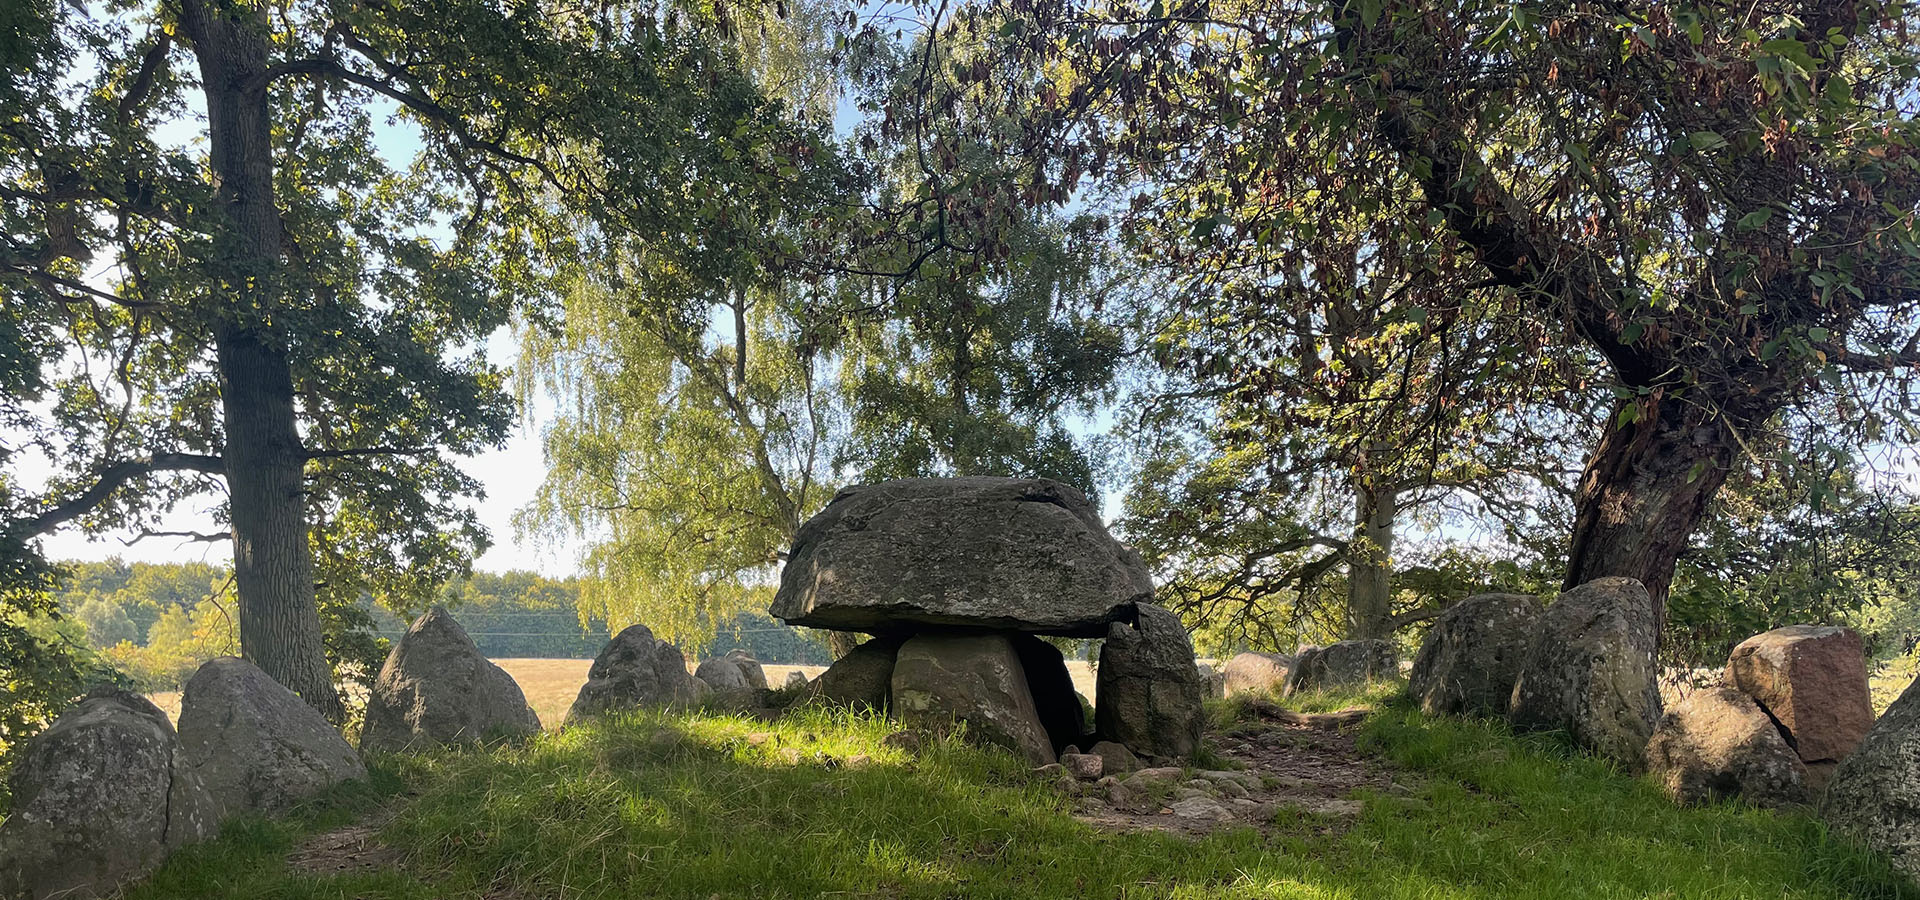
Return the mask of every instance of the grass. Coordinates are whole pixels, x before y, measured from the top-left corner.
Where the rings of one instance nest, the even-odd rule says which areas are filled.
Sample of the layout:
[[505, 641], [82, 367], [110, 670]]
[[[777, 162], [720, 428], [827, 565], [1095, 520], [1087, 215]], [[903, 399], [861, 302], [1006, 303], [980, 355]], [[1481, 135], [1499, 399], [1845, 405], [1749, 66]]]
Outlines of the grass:
[[[1311, 698], [1295, 707], [1322, 711], [1362, 702], [1383, 705], [1360, 731], [1363, 746], [1414, 774], [1412, 794], [1363, 794], [1364, 813], [1346, 829], [1319, 818], [1283, 813], [1266, 832], [1244, 827], [1193, 840], [1152, 833], [1109, 834], [1082, 825], [1067, 813], [1069, 802], [1011, 757], [940, 740], [913, 757], [884, 745], [888, 724], [837, 710], [804, 709], [776, 724], [710, 713], [635, 713], [537, 738], [524, 746], [377, 759], [374, 782], [325, 797], [284, 822], [241, 821], [218, 840], [182, 852], [130, 898], [576, 898], [1029, 897], [1310, 898], [1314, 900], [1537, 898], [1888, 898], [1920, 896], [1873, 856], [1830, 839], [1812, 818], [1734, 807], [1676, 809], [1648, 782], [1568, 752], [1548, 736], [1516, 738], [1495, 722], [1424, 719], [1380, 690], [1357, 696]], [[406, 855], [396, 870], [322, 878], [289, 872], [283, 859], [301, 838], [386, 805], [395, 811], [380, 838]], [[1214, 716], [1231, 718], [1231, 704], [1218, 704]]]

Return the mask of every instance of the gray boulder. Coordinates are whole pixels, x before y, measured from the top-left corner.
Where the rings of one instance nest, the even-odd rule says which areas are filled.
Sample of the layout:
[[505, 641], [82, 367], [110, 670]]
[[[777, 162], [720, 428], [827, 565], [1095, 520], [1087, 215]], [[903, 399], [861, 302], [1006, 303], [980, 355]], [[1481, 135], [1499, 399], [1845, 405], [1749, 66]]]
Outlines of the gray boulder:
[[1131, 617], [1133, 603], [1151, 599], [1152, 583], [1140, 557], [1111, 538], [1093, 505], [1075, 489], [1051, 480], [970, 477], [897, 480], [846, 489], [798, 530], [771, 612], [789, 624], [877, 633], [919, 626], [954, 626], [1085, 637], [1103, 637], [1108, 624]]
[[645, 625], [636, 624], [624, 629], [604, 646], [593, 662], [588, 675], [567, 715], [569, 722], [611, 710], [651, 707], [678, 706], [698, 703], [700, 696], [695, 677], [687, 672], [684, 656], [671, 644], [656, 638]]
[[743, 692], [754, 689], [744, 668], [734, 659], [727, 657], [717, 657], [702, 661], [697, 667], [694, 674], [699, 680], [704, 682], [716, 692]]
[[1114, 623], [1100, 651], [1096, 689], [1096, 732], [1104, 739], [1121, 743], [1140, 756], [1163, 760], [1188, 759], [1198, 747], [1204, 722], [1205, 687], [1197, 671], [1189, 635], [1179, 618], [1171, 612], [1149, 603], [1137, 605], [1138, 617], [1134, 624]]
[[1886, 710], [1866, 736], [1835, 771], [1820, 802], [1820, 816], [1838, 833], [1888, 856], [1894, 867], [1920, 882], [1920, 679], [1915, 679]]
[[731, 661], [739, 668], [748, 687], [757, 690], [767, 690], [770, 686], [762, 665], [751, 652], [741, 648], [737, 648], [727, 652], [723, 658]]
[[179, 846], [213, 836], [219, 814], [184, 755], [167, 715], [141, 696], [111, 688], [99, 688], [25, 745], [9, 777], [14, 803], [0, 830], [0, 898], [88, 898], [116, 895], [118, 886], [144, 875]]
[[892, 669], [892, 713], [910, 725], [938, 730], [963, 721], [969, 738], [980, 743], [1008, 748], [1038, 766], [1055, 762], [1055, 750], [1028, 688], [1026, 674], [1012, 640], [1005, 634], [918, 634], [902, 644]]
[[1377, 639], [1339, 641], [1326, 647], [1303, 650], [1296, 658], [1289, 672], [1284, 691], [1289, 696], [1296, 692], [1361, 687], [1373, 681], [1394, 678], [1398, 673], [1397, 654], [1389, 641]]
[[812, 683], [812, 696], [833, 704], [877, 710], [888, 708], [895, 660], [903, 639], [899, 637], [879, 637], [861, 643], [822, 672]]
[[1805, 803], [1809, 798], [1802, 764], [1765, 712], [1747, 695], [1725, 687], [1697, 690], [1661, 718], [1646, 748], [1648, 769], [1674, 799], [1682, 804], [1701, 805], [1718, 800], [1740, 798], [1759, 806], [1784, 807]]
[[1242, 652], [1229, 659], [1222, 670], [1224, 697], [1245, 693], [1276, 694], [1282, 692], [1294, 659], [1284, 654], [1253, 652]]
[[806, 690], [810, 684], [804, 673], [796, 669], [789, 671], [783, 686], [783, 690], [797, 692]]
[[1563, 730], [1581, 747], [1633, 769], [1643, 768], [1646, 746], [1660, 713], [1655, 660], [1657, 634], [1649, 593], [1638, 580], [1606, 576], [1565, 592], [1540, 615], [1510, 701], [1509, 722], [1522, 731]]
[[454, 618], [444, 608], [436, 607], [416, 621], [391, 650], [370, 692], [361, 743], [362, 752], [397, 751], [442, 744], [458, 744], [528, 736], [539, 732], [542, 724], [527, 703], [520, 687], [506, 672], [486, 659]]
[[1503, 716], [1507, 711], [1541, 608], [1536, 598], [1526, 595], [1496, 593], [1473, 596], [1447, 609], [1428, 632], [1413, 662], [1408, 692], [1429, 715]]
[[273, 815], [340, 782], [366, 779], [367, 773], [359, 755], [320, 713], [251, 663], [238, 658], [224, 657], [206, 662], [187, 683], [182, 696], [177, 735], [186, 761], [195, 771], [222, 818], [249, 810]]
[[1210, 699], [1222, 699], [1226, 696], [1224, 674], [1205, 663], [1196, 663], [1196, 672], [1203, 685], [1203, 694]]

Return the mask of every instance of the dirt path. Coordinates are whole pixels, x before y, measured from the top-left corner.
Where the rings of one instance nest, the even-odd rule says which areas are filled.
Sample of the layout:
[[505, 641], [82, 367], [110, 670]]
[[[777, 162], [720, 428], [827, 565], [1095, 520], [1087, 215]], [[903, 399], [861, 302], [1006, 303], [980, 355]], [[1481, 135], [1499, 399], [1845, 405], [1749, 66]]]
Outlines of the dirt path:
[[1353, 729], [1365, 716], [1364, 709], [1324, 715], [1301, 715], [1269, 705], [1256, 709], [1260, 720], [1241, 724], [1216, 738], [1217, 751], [1233, 764], [1230, 769], [1188, 772], [1177, 768], [1148, 769], [1082, 786], [1075, 817], [1107, 830], [1154, 830], [1196, 835], [1231, 826], [1250, 825], [1264, 829], [1288, 811], [1318, 819], [1323, 830], [1337, 831], [1362, 812], [1362, 802], [1350, 796], [1361, 788], [1393, 793], [1411, 790], [1411, 777], [1358, 750]]

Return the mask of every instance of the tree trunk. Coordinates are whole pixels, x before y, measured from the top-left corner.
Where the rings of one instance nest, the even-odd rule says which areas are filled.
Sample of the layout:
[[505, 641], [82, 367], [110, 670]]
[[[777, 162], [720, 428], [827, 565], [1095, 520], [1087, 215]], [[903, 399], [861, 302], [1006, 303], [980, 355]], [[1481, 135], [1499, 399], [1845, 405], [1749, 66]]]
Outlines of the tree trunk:
[[[1576, 498], [1576, 513], [1565, 584], [1568, 589], [1606, 575], [1638, 578], [1653, 596], [1655, 619], [1664, 627], [1666, 598], [1677, 560], [1739, 455], [1741, 424], [1706, 404], [1657, 393], [1650, 397], [1623, 401], [1614, 408], [1610, 426], [1587, 463]], [[1637, 413], [1635, 421], [1622, 424], [1622, 411], [1633, 407]], [[1742, 416], [1745, 422], [1760, 421], [1761, 415]]]
[[214, 286], [209, 301], [225, 308], [214, 337], [222, 391], [227, 472], [242, 655], [336, 722], [344, 711], [324, 655], [304, 497], [305, 454], [296, 423], [293, 382], [286, 340], [272, 324], [283, 286], [282, 227], [273, 188], [274, 158], [264, 72], [268, 64], [267, 24], [260, 10], [229, 3], [182, 0], [181, 24], [200, 66], [207, 107], [210, 163], [225, 229], [215, 236]]
[[1377, 483], [1379, 479], [1363, 474], [1355, 477], [1356, 523], [1354, 537], [1348, 557], [1348, 639], [1389, 638], [1392, 630], [1391, 585], [1394, 528], [1397, 511], [1397, 491], [1393, 485]]

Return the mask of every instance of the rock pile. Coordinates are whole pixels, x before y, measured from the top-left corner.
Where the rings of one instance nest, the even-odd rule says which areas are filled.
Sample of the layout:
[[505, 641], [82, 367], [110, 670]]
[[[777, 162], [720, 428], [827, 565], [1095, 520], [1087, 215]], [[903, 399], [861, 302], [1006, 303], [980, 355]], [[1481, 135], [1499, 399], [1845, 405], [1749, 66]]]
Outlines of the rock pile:
[[[1191, 754], [1197, 743], [1205, 685], [1185, 631], [1174, 615], [1151, 605], [1152, 584], [1139, 557], [1110, 537], [1089, 500], [1069, 486], [1042, 479], [973, 477], [899, 480], [845, 490], [798, 531], [771, 612], [791, 624], [875, 634], [827, 670], [812, 684], [813, 695], [835, 702], [871, 707], [926, 726], [965, 721], [969, 734], [1048, 765], [1070, 746], [1083, 747], [1104, 739], [1151, 760], [1173, 760]], [[1091, 733], [1059, 650], [1036, 636], [1105, 637], [1095, 715], [1097, 733]]]
[[1854, 631], [1830, 626], [1789, 626], [1757, 635], [1741, 643], [1730, 656], [1721, 688], [1697, 691], [1661, 721], [1648, 747], [1648, 764], [1676, 801], [1699, 804], [1713, 798], [1738, 797], [1762, 806], [1785, 806], [1807, 802], [1821, 793], [1833, 772], [1873, 727], [1863, 643]]
[[396, 751], [440, 744], [453, 744], [529, 736], [540, 731], [541, 723], [526, 702], [523, 692], [511, 676], [483, 656], [468, 635], [446, 610], [436, 606], [415, 622], [391, 650], [370, 692], [361, 742], [361, 751]]

